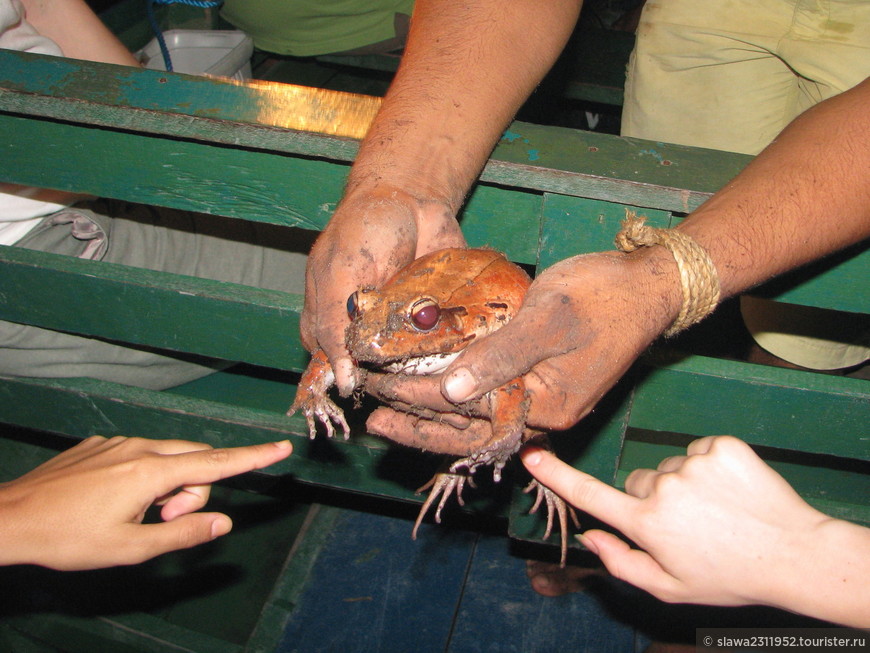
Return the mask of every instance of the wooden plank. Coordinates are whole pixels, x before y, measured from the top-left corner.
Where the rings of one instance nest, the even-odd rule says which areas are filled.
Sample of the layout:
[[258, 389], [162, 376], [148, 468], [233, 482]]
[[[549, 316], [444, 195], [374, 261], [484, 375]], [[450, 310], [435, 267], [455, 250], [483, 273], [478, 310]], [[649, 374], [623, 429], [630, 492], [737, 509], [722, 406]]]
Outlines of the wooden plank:
[[[550, 651], [585, 653], [621, 653], [644, 649], [636, 647], [636, 623], [613, 611], [605, 597], [618, 588], [618, 581], [606, 580], [587, 591], [575, 592], [555, 598], [538, 595], [529, 584], [524, 558], [506, 555], [505, 542], [499, 538], [481, 536], [472, 559], [461, 603], [458, 607], [449, 648], [444, 649], [450, 653], [540, 653]], [[631, 604], [630, 597], [622, 597], [622, 604]]]
[[[65, 120], [85, 120], [98, 125], [189, 138], [206, 138], [231, 144], [350, 160], [356, 151], [355, 141], [285, 129], [296, 117], [287, 113], [300, 89], [291, 85], [250, 82], [246, 83], [106, 65], [5, 51], [0, 53], [0, 68], [8, 72], [0, 85], [0, 111], [22, 112]], [[483, 180], [541, 191], [581, 194], [600, 199], [615, 199], [624, 203], [687, 211], [731, 178], [750, 158], [745, 156], [517, 122], [505, 133], [483, 175]], [[342, 101], [351, 104], [362, 101], [346, 93]], [[361, 113], [358, 124], [366, 122]]]
[[726, 434], [734, 435], [750, 443], [804, 452], [870, 460], [870, 436], [866, 427], [870, 422], [870, 390], [867, 381], [695, 356], [679, 360], [679, 356], [663, 354], [650, 359], [655, 365], [639, 379], [630, 421], [632, 427], [661, 431], [669, 431], [700, 436]]
[[124, 342], [283, 369], [301, 371], [307, 365], [308, 357], [299, 340], [299, 317], [302, 307], [302, 296], [113, 264], [97, 262], [13, 247], [0, 247], [0, 319], [81, 334], [119, 340]]
[[299, 596], [279, 649], [284, 652], [335, 651], [446, 651], [454, 615], [462, 594], [466, 570], [477, 538], [475, 534], [426, 524], [422, 526], [417, 541], [410, 538], [411, 522], [394, 517], [345, 511], [339, 518], [312, 568], [305, 589]]
[[539, 268], [547, 267], [561, 260], [580, 254], [613, 250], [615, 236], [620, 229], [627, 210], [632, 210], [646, 216], [651, 226], [666, 228], [672, 224], [670, 212], [650, 209], [642, 210], [638, 208], [610, 202], [548, 193], [545, 197], [542, 220]]
[[[354, 435], [349, 441], [321, 436], [311, 441], [308, 437], [304, 419], [300, 416], [287, 417], [283, 414], [87, 379], [32, 379], [0, 377], [0, 397], [4, 405], [0, 420], [25, 427], [82, 438], [95, 434], [136, 436], [161, 439], [168, 438], [194, 439], [219, 447], [268, 442], [288, 438], [294, 443], [294, 455], [268, 469], [268, 475], [291, 474], [300, 482], [420, 503], [423, 499], [414, 492], [432, 476], [441, 458], [393, 446], [382, 440]], [[350, 419], [355, 416], [346, 410]]]
[[[30, 185], [63, 189], [131, 201], [313, 230], [322, 229], [332, 215], [343, 190], [348, 167], [347, 163], [239, 147], [203, 141], [179, 140], [135, 132], [104, 129], [0, 114], [0, 128], [9, 135], [2, 145], [7, 165], [0, 161], [0, 179]], [[474, 193], [463, 211], [462, 225], [471, 246], [489, 245], [502, 250], [521, 263], [535, 263], [536, 243], [527, 234], [539, 232], [540, 195], [536, 193], [482, 186]], [[93, 157], [93, 151], [112, 152], [112, 157]]]

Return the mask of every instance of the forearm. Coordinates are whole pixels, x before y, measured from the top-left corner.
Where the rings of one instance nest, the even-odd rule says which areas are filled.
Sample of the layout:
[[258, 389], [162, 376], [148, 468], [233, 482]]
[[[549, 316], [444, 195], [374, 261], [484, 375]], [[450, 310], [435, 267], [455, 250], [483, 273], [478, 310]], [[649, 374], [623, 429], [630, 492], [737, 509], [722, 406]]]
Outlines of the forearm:
[[558, 56], [572, 30], [581, 4], [579, 0], [553, 0], [542, 4], [533, 0], [516, 0], [509, 3], [491, 0], [469, 3], [434, 0], [421, 0], [415, 7], [408, 43], [399, 69], [378, 116], [362, 146], [349, 179], [348, 192], [358, 189], [369, 191], [380, 186], [400, 189], [419, 201], [441, 203], [456, 213], [506, 125]]
[[840, 520], [827, 519], [818, 527], [803, 534], [790, 549], [784, 550], [779, 562], [785, 570], [773, 581], [765, 586], [765, 593], [760, 598], [771, 605], [845, 625], [862, 628], [870, 628], [870, 529]]
[[816, 106], [799, 117], [728, 185], [717, 193], [677, 228], [695, 238], [710, 254], [718, 271], [724, 297], [739, 293], [776, 275], [826, 255], [870, 236], [870, 110], [870, 84], [869, 80], [851, 90]]
[[106, 27], [83, 0], [21, 0], [25, 8], [27, 21], [41, 34], [53, 40], [67, 57], [116, 64], [138, 66], [139, 63], [128, 50]]

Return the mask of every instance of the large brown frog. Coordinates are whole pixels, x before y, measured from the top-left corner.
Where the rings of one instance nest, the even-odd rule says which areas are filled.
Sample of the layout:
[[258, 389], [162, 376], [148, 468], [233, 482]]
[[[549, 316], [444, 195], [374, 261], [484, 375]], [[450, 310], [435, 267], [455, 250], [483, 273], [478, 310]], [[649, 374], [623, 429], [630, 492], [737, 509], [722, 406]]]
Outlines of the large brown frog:
[[[497, 251], [488, 249], [444, 249], [420, 257], [401, 270], [380, 288], [362, 288], [348, 298], [348, 311], [352, 321], [346, 332], [346, 345], [357, 363], [395, 374], [431, 374], [441, 371], [470, 343], [500, 328], [515, 315], [531, 282], [527, 274]], [[499, 481], [504, 464], [530, 438], [545, 438], [544, 434], [525, 427], [529, 400], [522, 377], [489, 393], [491, 434], [486, 441], [440, 443], [410, 435], [402, 441], [420, 449], [464, 455], [450, 466], [448, 471], [437, 474], [422, 490], [432, 488], [414, 527], [413, 536], [430, 507], [441, 496], [435, 517], [440, 523], [440, 513], [448, 497], [455, 492], [458, 502], [462, 505], [462, 489], [477, 468], [484, 465], [493, 465], [495, 481]], [[301, 379], [295, 400], [288, 414], [301, 410], [307, 419], [310, 436], [315, 438], [317, 421], [322, 422], [330, 438], [335, 432], [334, 421], [348, 438], [349, 428], [342, 412], [326, 394], [335, 377], [323, 351], [317, 350]], [[564, 565], [567, 547], [567, 508], [565, 503], [548, 489], [533, 481], [528, 490], [536, 489], [537, 495], [533, 513], [543, 501], [548, 509], [547, 539], [551, 531], [554, 514], [558, 515], [562, 534], [562, 561]]]

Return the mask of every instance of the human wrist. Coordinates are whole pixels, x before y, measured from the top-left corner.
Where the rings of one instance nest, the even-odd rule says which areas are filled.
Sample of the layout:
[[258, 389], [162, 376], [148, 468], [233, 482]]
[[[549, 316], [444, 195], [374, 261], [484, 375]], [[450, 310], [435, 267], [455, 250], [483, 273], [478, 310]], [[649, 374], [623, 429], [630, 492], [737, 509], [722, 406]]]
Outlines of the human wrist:
[[679, 270], [673, 257], [666, 249], [659, 247], [648, 247], [630, 253], [610, 252], [606, 254], [616, 259], [627, 274], [623, 282], [627, 295], [626, 301], [633, 306], [632, 321], [640, 326], [654, 339], [666, 331], [679, 315], [682, 299]]
[[795, 545], [797, 570], [803, 565], [803, 573], [789, 573], [793, 583], [779, 592], [780, 607], [844, 625], [862, 628], [870, 628], [870, 586], [866, 582], [870, 574], [870, 529], [847, 521], [822, 516], [814, 528], [802, 529], [799, 542]]
[[28, 518], [26, 509], [22, 509], [24, 503], [12, 496], [12, 483], [0, 483], [0, 567], [19, 564], [26, 564], [36, 562], [29, 559], [27, 552], [31, 548], [27, 543], [26, 530], [25, 526]]

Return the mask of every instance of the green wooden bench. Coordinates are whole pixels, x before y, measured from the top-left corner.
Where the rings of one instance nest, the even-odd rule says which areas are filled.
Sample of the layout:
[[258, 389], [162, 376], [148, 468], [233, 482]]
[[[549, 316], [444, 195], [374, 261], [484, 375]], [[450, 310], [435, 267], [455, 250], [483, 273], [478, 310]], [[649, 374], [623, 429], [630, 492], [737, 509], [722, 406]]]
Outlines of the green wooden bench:
[[[430, 475], [435, 461], [421, 455], [419, 468], [389, 444], [361, 433], [359, 411], [351, 441], [308, 440], [303, 418], [284, 416], [307, 358], [297, 336], [302, 297], [6, 247], [0, 248], [0, 319], [234, 361], [238, 367], [170, 391], [157, 392], [86, 379], [0, 378], [0, 423], [76, 439], [94, 434], [197, 439], [219, 447], [291, 438], [295, 455], [268, 470], [273, 477], [291, 476], [299, 483], [404, 502], [420, 502], [413, 489]], [[0, 51], [0, 127], [4, 134], [0, 181], [49, 187], [315, 231], [327, 224], [358, 146], [353, 138], [294, 130], [290, 86], [241, 83]], [[554, 439], [561, 455], [580, 468], [616, 485], [636, 466], [653, 466], [695, 437], [729, 432], [755, 445], [811, 503], [836, 516], [870, 524], [870, 386], [866, 381], [760, 366], [699, 355], [673, 346], [654, 348], [604, 400], [591, 418]], [[471, 246], [495, 246], [516, 261], [539, 269], [572, 254], [609, 249], [627, 207], [647, 216], [655, 226], [672, 226], [742, 168], [748, 157], [515, 122], [504, 135], [463, 211], [462, 225]], [[758, 291], [790, 302], [870, 314], [870, 251], [859, 247]], [[525, 515], [531, 500], [517, 491], [507, 511], [507, 534], [519, 540], [537, 540], [543, 529], [542, 517]], [[376, 100], [342, 95], [348, 110], [370, 118]], [[292, 570], [275, 568], [275, 587], [286, 586]], [[20, 436], [7, 451], [20, 450]]]

